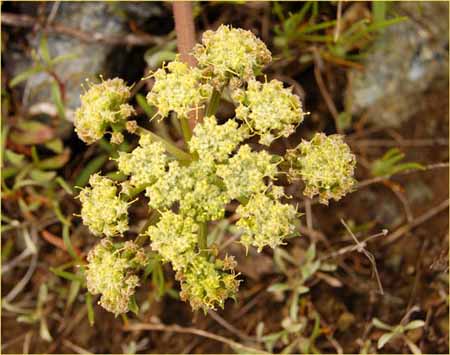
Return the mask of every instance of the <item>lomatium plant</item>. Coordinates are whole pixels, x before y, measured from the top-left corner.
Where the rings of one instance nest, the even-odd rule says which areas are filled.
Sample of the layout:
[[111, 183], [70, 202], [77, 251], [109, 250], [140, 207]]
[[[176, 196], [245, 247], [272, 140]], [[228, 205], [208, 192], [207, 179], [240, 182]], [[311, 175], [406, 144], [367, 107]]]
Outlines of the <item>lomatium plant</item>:
[[[91, 85], [81, 98], [81, 106], [75, 113], [75, 130], [84, 142], [91, 144], [107, 135], [114, 144], [122, 143], [125, 132], [139, 136], [138, 146], [129, 153], [120, 152], [116, 160], [118, 172], [128, 178], [119, 181], [97, 174], [91, 176], [87, 187], [80, 192], [82, 221], [94, 235], [102, 239], [89, 253], [86, 266], [87, 286], [91, 293], [101, 295], [100, 304], [115, 315], [127, 312], [135, 303], [134, 294], [144, 270], [156, 251], [162, 261], [170, 263], [180, 284], [182, 299], [190, 302], [193, 310], [223, 307], [226, 299], [235, 297], [239, 285], [235, 259], [231, 256], [219, 257], [218, 248], [207, 244], [208, 224], [224, 218], [226, 209], [236, 205], [237, 227], [241, 234], [240, 242], [247, 249], [254, 246], [260, 252], [265, 246], [275, 248], [285, 243], [285, 239], [296, 235], [296, 223], [300, 214], [277, 181], [281, 175], [304, 181], [306, 197], [318, 196], [320, 202], [327, 204], [330, 199], [338, 200], [352, 189], [355, 158], [341, 136], [317, 134], [309, 141], [302, 141], [298, 147], [287, 152], [284, 156], [274, 155], [263, 149], [279, 138], [290, 136], [305, 117], [299, 97], [277, 80], [256, 80], [271, 59], [271, 54], [264, 44], [249, 31], [221, 25], [216, 31], [206, 31], [200, 44], [195, 45], [192, 53], [199, 63], [194, 69], [177, 58], [152, 74], [155, 83], [147, 96], [148, 104], [154, 107], [158, 120], [174, 115], [179, 119], [187, 148], [183, 150], [171, 142], [140, 126], [132, 118], [136, 111], [128, 102], [131, 97], [130, 88], [120, 79], [102, 80], [101, 84]], [[140, 197], [147, 199], [151, 218], [136, 240], [121, 241], [129, 228], [128, 208]], [[215, 115], [223, 93], [235, 103], [235, 116], [220, 125]], [[188, 117], [198, 119], [192, 132], [188, 124]]]

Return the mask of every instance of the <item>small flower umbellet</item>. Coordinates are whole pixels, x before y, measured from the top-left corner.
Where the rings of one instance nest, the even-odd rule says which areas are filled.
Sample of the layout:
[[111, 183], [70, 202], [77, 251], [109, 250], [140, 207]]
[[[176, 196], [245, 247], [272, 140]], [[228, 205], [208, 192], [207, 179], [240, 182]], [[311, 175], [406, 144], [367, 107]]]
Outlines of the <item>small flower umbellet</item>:
[[240, 89], [235, 90], [231, 96], [240, 104], [236, 109], [236, 117], [245, 121], [250, 127], [254, 131], [261, 137], [259, 141], [261, 144], [270, 145], [275, 138], [283, 137], [287, 137], [293, 133], [298, 125], [303, 121], [304, 115], [301, 103], [298, 97], [292, 93], [292, 89], [283, 88], [282, 82], [275, 80], [265, 83], [254, 80], [250, 80], [246, 90]]
[[191, 68], [185, 63], [176, 60], [169, 63], [166, 68], [158, 69], [153, 75], [155, 79], [155, 84], [147, 96], [148, 103], [154, 106], [158, 109], [158, 114], [163, 118], [168, 116], [169, 112], [173, 111], [180, 117], [188, 117], [189, 113], [206, 103], [212, 92], [212, 85], [203, 82], [202, 74], [200, 70], [196, 68]]
[[[126, 102], [131, 98], [130, 88], [126, 85], [122, 79], [115, 78], [103, 81], [99, 84], [93, 85], [81, 96], [81, 107], [76, 110], [74, 121], [75, 130], [80, 138], [86, 143], [90, 144], [102, 138], [106, 132], [108, 128], [114, 125], [120, 125], [124, 123], [126, 119], [135, 113], [134, 108]], [[117, 133], [114, 138], [117, 140]]]
[[232, 78], [236, 79], [241, 83], [254, 78], [255, 74], [271, 61], [271, 54], [264, 43], [251, 32], [241, 29], [236, 29], [229, 26], [222, 25], [215, 31], [205, 31], [202, 38], [202, 44], [197, 44], [194, 48], [193, 53], [197, 60], [199, 68], [205, 69], [206, 73], [212, 76], [211, 81], [216, 88], [221, 89]]
[[83, 189], [80, 193], [79, 197], [82, 204], [81, 215], [84, 224], [88, 226], [93, 235], [100, 236], [104, 235], [110, 237], [121, 235], [128, 229], [128, 203], [117, 196], [117, 187], [113, 181], [99, 174], [95, 174], [90, 177], [89, 182], [90, 186]]
[[101, 294], [100, 303], [107, 310], [117, 315], [128, 311], [130, 300], [139, 284], [139, 277], [135, 274], [145, 267], [149, 259], [143, 249], [131, 241], [127, 241], [120, 247], [116, 247], [109, 239], [104, 239], [89, 252], [87, 259], [88, 265], [86, 272], [87, 289], [93, 294]]
[[327, 204], [330, 199], [338, 200], [351, 191], [355, 181], [353, 176], [356, 160], [350, 149], [343, 139], [342, 135], [333, 135], [327, 136], [322, 133], [318, 133], [309, 141], [303, 140], [296, 149], [288, 153], [288, 159], [291, 163], [291, 168], [290, 172], [291, 176], [300, 176], [306, 185], [304, 194], [311, 198], [317, 194], [321, 203]]
[[[181, 287], [180, 298], [189, 302], [193, 310], [223, 308], [227, 299], [236, 297], [239, 284], [234, 257], [220, 255], [218, 246], [208, 233], [208, 224], [226, 217], [225, 211], [232, 212], [241, 243], [246, 249], [253, 247], [260, 253], [265, 247], [275, 248], [287, 243], [286, 239], [298, 235], [297, 225], [300, 214], [283, 187], [275, 184], [284, 181], [279, 177], [300, 178], [305, 184], [304, 195], [311, 197], [318, 194], [321, 202], [326, 203], [330, 198], [339, 199], [352, 189], [355, 158], [341, 136], [317, 134], [310, 142], [304, 141], [296, 148], [287, 151], [285, 155], [275, 155], [261, 149], [281, 137], [289, 137], [305, 117], [299, 98], [278, 80], [260, 82], [256, 79], [272, 56], [264, 44], [252, 32], [221, 25], [216, 31], [206, 31], [193, 52], [198, 61], [198, 67], [192, 68], [177, 59], [167, 64], [153, 74], [154, 84], [146, 99], [162, 119], [174, 113], [180, 118], [186, 150], [138, 125], [137, 121], [128, 119], [135, 111], [126, 101], [130, 99], [130, 89], [119, 79], [108, 80], [91, 87], [82, 98], [82, 105], [76, 114], [75, 126], [80, 138], [90, 144], [112, 130], [111, 143], [121, 143], [125, 138], [123, 132], [140, 136], [138, 146], [129, 152], [118, 151], [116, 181], [98, 174], [92, 174], [88, 185], [80, 193], [82, 219], [92, 233], [103, 238], [89, 253], [86, 274], [88, 290], [94, 294], [101, 294], [100, 305], [117, 315], [136, 308], [134, 293], [144, 269], [159, 261], [171, 263]], [[145, 195], [151, 214], [141, 234], [134, 240], [116, 243], [116, 236], [130, 237], [135, 234], [128, 233], [128, 205]], [[224, 90], [231, 95], [237, 113], [220, 124], [214, 113]], [[185, 119], [201, 112], [200, 108], [207, 108], [208, 116], [198, 122], [191, 133]], [[251, 139], [258, 136], [259, 148]]]

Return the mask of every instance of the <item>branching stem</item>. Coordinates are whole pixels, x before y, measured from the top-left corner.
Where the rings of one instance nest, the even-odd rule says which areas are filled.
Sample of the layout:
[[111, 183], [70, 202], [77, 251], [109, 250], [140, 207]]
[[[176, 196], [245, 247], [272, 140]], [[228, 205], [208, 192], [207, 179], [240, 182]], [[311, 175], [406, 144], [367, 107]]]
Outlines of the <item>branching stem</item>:
[[138, 127], [136, 131], [137, 134], [142, 135], [146, 134], [152, 136], [150, 137], [154, 140], [162, 143], [167, 151], [167, 152], [171, 154], [179, 160], [182, 161], [191, 161], [192, 159], [191, 155], [177, 147], [173, 144], [163, 138], [152, 132], [142, 127]]

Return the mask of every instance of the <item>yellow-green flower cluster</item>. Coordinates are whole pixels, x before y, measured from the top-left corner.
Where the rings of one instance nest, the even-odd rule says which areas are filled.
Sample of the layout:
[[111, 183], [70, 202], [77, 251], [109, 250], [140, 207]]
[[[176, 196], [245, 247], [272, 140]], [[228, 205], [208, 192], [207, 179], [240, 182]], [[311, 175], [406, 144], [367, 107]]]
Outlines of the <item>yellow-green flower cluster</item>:
[[168, 157], [165, 153], [165, 150], [163, 144], [159, 142], [153, 142], [149, 135], [142, 135], [139, 141], [139, 147], [135, 148], [131, 153], [119, 152], [119, 156], [117, 160], [119, 170], [125, 174], [130, 176], [130, 183], [136, 187], [153, 183], [156, 180], [164, 176]]
[[229, 156], [243, 140], [249, 137], [249, 131], [246, 126], [239, 127], [237, 122], [232, 119], [219, 126], [216, 119], [213, 115], [209, 117], [205, 117], [203, 122], [196, 125], [193, 136], [189, 142], [189, 148], [192, 153], [196, 152], [202, 160], [221, 162], [227, 160]]
[[87, 258], [88, 264], [86, 268], [86, 278], [88, 291], [93, 294], [102, 294], [99, 304], [107, 310], [117, 315], [128, 312], [130, 300], [135, 292], [135, 288], [139, 285], [139, 279], [136, 273], [145, 267], [147, 262], [147, 257], [144, 251], [134, 243], [130, 241], [125, 242], [122, 247], [116, 247], [109, 239], [103, 239], [100, 243], [95, 246], [89, 253]]
[[177, 279], [180, 280], [181, 288], [180, 296], [182, 300], [189, 301], [193, 310], [202, 309], [206, 312], [209, 309], [214, 309], [218, 306], [224, 308], [224, 303], [227, 298], [234, 298], [238, 289], [239, 283], [234, 272], [234, 261], [230, 258], [225, 258], [225, 260], [218, 259], [214, 262], [209, 261], [205, 256], [199, 255], [195, 255], [192, 260], [184, 270], [177, 273]]
[[147, 101], [158, 108], [158, 114], [162, 117], [167, 117], [170, 111], [176, 112], [179, 117], [187, 117], [192, 110], [198, 108], [203, 105], [210, 96], [212, 92], [212, 86], [203, 82], [202, 72], [196, 68], [191, 68], [186, 64], [176, 60], [169, 63], [166, 68], [158, 69], [154, 74], [155, 82], [153, 87], [147, 96]]
[[88, 226], [90, 230], [94, 235], [99, 236], [104, 235], [108, 237], [112, 237], [123, 234], [128, 228], [128, 203], [120, 199], [117, 195], [117, 187], [113, 181], [105, 177], [98, 174], [93, 174], [89, 180], [90, 187], [86, 187], [80, 192], [79, 197], [82, 204], [81, 215], [84, 224]]
[[288, 236], [293, 234], [295, 227], [294, 222], [297, 216], [297, 211], [292, 205], [279, 202], [275, 197], [264, 193], [257, 193], [252, 196], [246, 205], [240, 205], [236, 211], [240, 218], [236, 224], [242, 233], [240, 241], [247, 249], [251, 245], [255, 247], [260, 251], [266, 246], [274, 248], [282, 244], [284, 239]]
[[204, 160], [193, 161], [189, 166], [182, 166], [177, 162], [173, 162], [169, 163], [167, 173], [146, 189], [146, 194], [150, 200], [149, 205], [153, 208], [161, 210], [170, 208], [175, 202], [179, 201], [179, 210], [181, 214], [192, 218], [197, 222], [205, 222], [223, 218], [225, 205], [229, 202], [229, 197], [220, 185], [220, 181], [217, 177], [214, 170], [215, 166]]
[[223, 307], [224, 301], [236, 293], [238, 284], [234, 270], [234, 264], [230, 258], [223, 260], [217, 259], [213, 262], [199, 250], [196, 250], [199, 227], [191, 218], [169, 211], [164, 211], [156, 226], [150, 226], [146, 233], [152, 241], [152, 249], [158, 252], [166, 262], [171, 262], [174, 270], [177, 271], [177, 278], [181, 283], [181, 299], [189, 300], [194, 310], [201, 308], [205, 310], [214, 309], [217, 305]]
[[115, 78], [107, 80], [92, 86], [81, 97], [81, 107], [76, 110], [74, 121], [75, 130], [80, 138], [86, 143], [90, 144], [102, 138], [108, 128], [114, 124], [118, 125], [124, 123], [127, 118], [135, 113], [134, 108], [125, 102], [131, 97], [130, 90], [122, 79]]
[[273, 80], [264, 84], [255, 80], [248, 81], [247, 90], [239, 89], [235, 90], [232, 95], [233, 99], [240, 104], [236, 109], [236, 117], [245, 121], [253, 131], [255, 131], [260, 137], [259, 143], [266, 145], [270, 145], [272, 141], [282, 136], [287, 137], [293, 133], [295, 129], [303, 120], [304, 114], [299, 97], [292, 93], [292, 89], [283, 88], [283, 83], [277, 80]]
[[232, 199], [248, 198], [252, 194], [264, 191], [267, 187], [265, 179], [273, 180], [277, 172], [277, 164], [272, 161], [273, 157], [265, 151], [256, 152], [252, 151], [249, 145], [242, 145], [239, 149], [237, 153], [224, 164], [218, 165], [217, 170], [217, 175], [222, 178], [226, 187], [228, 196]]
[[231, 77], [237, 78], [246, 81], [252, 79], [259, 70], [271, 61], [271, 54], [264, 43], [251, 32], [246, 30], [233, 28], [229, 26], [222, 25], [215, 31], [204, 31], [202, 38], [202, 44], [197, 44], [194, 48], [193, 53], [198, 62], [198, 66], [206, 71], [212, 78], [213, 85], [219, 89], [226, 84]]
[[199, 226], [191, 218], [176, 214], [171, 211], [166, 211], [160, 215], [162, 216], [156, 226], [150, 226], [146, 233], [150, 238], [152, 242], [152, 249], [156, 251], [161, 255], [164, 262], [170, 261], [175, 271], [183, 269], [187, 264], [189, 260], [189, 255], [195, 248], [197, 242]]
[[318, 133], [309, 141], [303, 141], [295, 150], [288, 152], [287, 159], [290, 160], [292, 166], [290, 174], [294, 176], [300, 176], [306, 185], [304, 192], [305, 196], [312, 197], [317, 194], [321, 203], [327, 204], [330, 199], [338, 200], [351, 191], [355, 181], [353, 177], [356, 160], [349, 147], [344, 141], [342, 135], [333, 135], [327, 136], [322, 133]]

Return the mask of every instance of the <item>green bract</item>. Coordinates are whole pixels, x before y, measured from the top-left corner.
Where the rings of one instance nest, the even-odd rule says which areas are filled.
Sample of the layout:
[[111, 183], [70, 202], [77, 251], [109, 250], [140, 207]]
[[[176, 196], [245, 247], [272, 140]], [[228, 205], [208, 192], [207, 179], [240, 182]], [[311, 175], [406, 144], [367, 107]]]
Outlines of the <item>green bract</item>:
[[[99, 84], [90, 86], [89, 90], [81, 96], [81, 107], [76, 110], [74, 121], [75, 130], [82, 141], [90, 144], [102, 138], [108, 128], [112, 125], [118, 125], [123, 124], [127, 118], [135, 113], [133, 107], [126, 103], [131, 96], [130, 91], [122, 79], [117, 78], [103, 81]], [[116, 135], [115, 139], [119, 138]]]
[[[273, 185], [283, 175], [304, 179], [306, 196], [318, 195], [323, 204], [331, 198], [338, 199], [352, 189], [355, 158], [341, 137], [318, 134], [309, 142], [304, 141], [284, 156], [271, 154], [261, 148], [260, 144], [268, 146], [277, 138], [290, 136], [305, 117], [300, 99], [279, 81], [260, 82], [256, 79], [264, 65], [270, 62], [272, 56], [264, 44], [249, 31], [221, 25], [217, 31], [206, 31], [193, 52], [198, 61], [198, 68], [192, 68], [176, 59], [154, 73], [154, 84], [147, 96], [148, 103], [156, 108], [158, 115], [164, 118], [175, 112], [180, 119], [186, 151], [168, 134], [163, 138], [139, 126], [137, 121], [125, 121], [135, 110], [124, 102], [130, 98], [130, 92], [121, 79], [108, 80], [90, 88], [82, 98], [82, 105], [76, 114], [75, 126], [80, 138], [89, 143], [99, 139], [111, 127], [112, 143], [121, 143], [125, 138], [123, 131], [140, 136], [139, 145], [130, 152], [118, 151], [117, 170], [113, 175], [117, 182], [97, 174], [90, 176], [90, 186], [80, 191], [81, 217], [94, 235], [106, 237], [89, 254], [86, 275], [89, 292], [102, 294], [100, 304], [117, 315], [135, 307], [133, 293], [139, 282], [140, 270], [155, 270], [154, 263], [170, 261], [181, 286], [181, 299], [189, 301], [193, 309], [213, 309], [223, 307], [226, 299], [235, 297], [239, 286], [233, 257], [220, 255], [212, 235], [208, 235], [208, 223], [224, 219], [226, 209], [237, 220], [236, 226], [241, 235], [240, 241], [246, 248], [253, 247], [260, 251], [266, 246], [275, 248], [285, 243], [285, 239], [297, 235], [296, 224], [300, 215], [285, 193], [283, 186]], [[147, 223], [135, 241], [113, 244], [112, 238], [128, 231], [128, 204], [145, 194], [150, 214]], [[236, 107], [236, 115], [219, 124], [215, 114], [224, 90], [230, 94]], [[200, 116], [201, 108], [207, 107], [208, 116], [198, 122], [192, 133], [186, 120], [194, 112]], [[251, 141], [253, 135], [258, 135], [260, 145]], [[135, 237], [135, 232], [125, 237]]]
[[144, 251], [134, 243], [130, 241], [124, 243], [122, 247], [117, 247], [107, 239], [103, 239], [100, 243], [95, 246], [89, 253], [87, 258], [88, 264], [86, 268], [86, 278], [88, 291], [94, 294], [102, 294], [99, 303], [107, 310], [117, 315], [128, 311], [131, 298], [135, 292], [135, 288], [139, 285], [139, 278], [136, 274], [139, 270], [144, 268], [147, 263], [147, 257]]
[[90, 187], [86, 187], [80, 192], [79, 197], [82, 204], [81, 215], [84, 224], [88, 226], [91, 232], [95, 235], [99, 236], [103, 235], [112, 237], [123, 234], [128, 228], [128, 203], [120, 199], [117, 195], [117, 187], [112, 180], [95, 173], [89, 180]]
[[291, 162], [292, 167], [290, 172], [292, 176], [300, 176], [304, 181], [306, 186], [304, 192], [305, 196], [312, 197], [317, 194], [321, 203], [327, 204], [330, 199], [338, 200], [351, 191], [355, 181], [353, 177], [356, 160], [349, 147], [343, 140], [343, 136], [339, 135], [333, 135], [327, 136], [322, 133], [317, 133], [309, 142], [303, 140], [301, 144], [294, 150], [288, 153], [288, 157]]
[[198, 108], [205, 103], [212, 93], [212, 89], [211, 85], [202, 82], [203, 78], [200, 69], [192, 68], [183, 63], [176, 60], [169, 63], [166, 68], [158, 69], [154, 74], [155, 82], [153, 87], [147, 96], [147, 101], [158, 109], [158, 114], [162, 117], [167, 117], [170, 111], [176, 112], [179, 117], [187, 117], [192, 110]]
[[215, 31], [205, 31], [202, 37], [202, 44], [197, 44], [194, 48], [193, 53], [197, 60], [200, 68], [206, 69], [206, 71], [212, 78], [213, 85], [219, 89], [232, 77], [236, 78], [240, 81], [247, 81], [255, 77], [255, 72], [260, 70], [271, 61], [271, 54], [264, 43], [255, 36], [252, 32], [227, 26], [222, 25]]
[[238, 89], [233, 92], [233, 99], [237, 101], [239, 105], [236, 109], [236, 117], [245, 121], [253, 131], [255, 131], [260, 137], [259, 143], [266, 145], [270, 145], [273, 140], [282, 136], [287, 137], [295, 131], [296, 126], [302, 122], [304, 114], [302, 110], [302, 106], [298, 97], [292, 93], [292, 89], [283, 88], [283, 83], [277, 80], [273, 80], [267, 83], [261, 83], [255, 80], [248, 81], [247, 90]]

